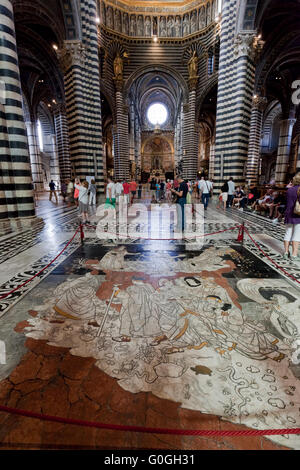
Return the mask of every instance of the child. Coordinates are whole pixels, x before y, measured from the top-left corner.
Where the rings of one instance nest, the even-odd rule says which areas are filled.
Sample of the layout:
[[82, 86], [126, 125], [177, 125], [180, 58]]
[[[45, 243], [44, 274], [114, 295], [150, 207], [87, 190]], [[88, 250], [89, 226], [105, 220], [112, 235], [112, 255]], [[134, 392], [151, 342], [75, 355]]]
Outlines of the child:
[[88, 196], [88, 192], [89, 184], [87, 181], [83, 181], [80, 185], [76, 184], [75, 183], [75, 188], [78, 189], [79, 197], [78, 195], [79, 207], [80, 214], [82, 217], [83, 223], [89, 223], [88, 218], [88, 201], [89, 203]]

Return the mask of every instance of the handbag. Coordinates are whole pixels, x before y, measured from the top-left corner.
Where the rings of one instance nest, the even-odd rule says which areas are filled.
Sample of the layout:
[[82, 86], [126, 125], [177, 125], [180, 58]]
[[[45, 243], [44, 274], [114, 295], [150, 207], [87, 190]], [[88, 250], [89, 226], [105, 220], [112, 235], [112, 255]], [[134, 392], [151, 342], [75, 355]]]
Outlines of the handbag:
[[300, 193], [300, 186], [297, 192], [297, 198], [294, 208], [294, 214], [298, 216], [300, 216], [300, 203], [299, 199]]

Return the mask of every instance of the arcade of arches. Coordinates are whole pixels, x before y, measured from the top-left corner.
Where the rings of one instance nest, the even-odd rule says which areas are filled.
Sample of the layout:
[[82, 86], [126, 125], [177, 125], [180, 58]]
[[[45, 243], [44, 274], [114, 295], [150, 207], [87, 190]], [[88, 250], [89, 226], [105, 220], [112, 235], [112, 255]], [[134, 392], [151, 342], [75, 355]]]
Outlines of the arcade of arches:
[[[222, 184], [232, 177], [236, 185], [255, 185], [260, 192], [270, 183], [281, 191], [300, 169], [300, 0], [105, 0], [0, 0], [0, 266], [0, 404], [53, 415], [117, 424], [184, 429], [261, 429], [294, 427], [299, 423], [300, 389], [300, 365], [292, 358], [300, 337], [299, 302], [300, 262], [283, 259], [284, 223], [275, 225], [266, 217], [236, 208], [216, 207]], [[49, 183], [53, 179], [59, 194], [66, 180], [95, 180], [97, 201], [105, 202], [107, 178], [143, 183], [142, 200], [147, 209], [139, 215], [139, 230], [146, 226], [154, 196], [147, 184], [150, 178], [173, 181], [176, 175], [195, 181], [205, 174], [214, 184], [214, 194], [204, 218], [205, 242], [202, 246], [182, 240], [140, 240], [138, 234], [100, 241], [94, 226], [100, 220], [95, 208], [90, 208], [83, 246], [75, 236], [59, 259], [55, 258], [78, 229], [79, 215], [77, 206], [49, 199]], [[0, 445], [5, 448], [69, 447], [140, 449], [300, 449], [300, 435], [225, 439], [144, 435], [82, 428], [12, 417], [0, 412]], [[245, 222], [252, 229], [256, 246], [247, 238], [242, 247], [232, 227]], [[276, 267], [260, 253], [261, 248], [276, 261]], [[22, 284], [39, 272], [33, 283]], [[155, 204], [157, 213], [167, 204]], [[39, 273], [54, 258], [54, 265]], [[130, 213], [127, 228], [136, 214]]]

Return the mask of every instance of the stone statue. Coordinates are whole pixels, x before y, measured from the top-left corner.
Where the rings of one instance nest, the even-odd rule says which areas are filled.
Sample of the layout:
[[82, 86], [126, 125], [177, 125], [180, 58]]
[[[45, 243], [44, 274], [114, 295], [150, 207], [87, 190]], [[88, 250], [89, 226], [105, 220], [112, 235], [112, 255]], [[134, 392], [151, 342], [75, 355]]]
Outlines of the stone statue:
[[211, 22], [211, 9], [210, 2], [207, 6], [206, 13], [206, 25], [208, 26]]
[[188, 62], [189, 78], [196, 78], [197, 76], [198, 68], [198, 64], [199, 60], [196, 54], [196, 51], [194, 51], [191, 57]]
[[118, 51], [117, 54], [114, 60], [114, 64], [113, 62], [114, 68], [114, 78], [118, 80], [122, 80], [123, 78], [123, 60]]
[[119, 10], [115, 10], [114, 17], [114, 29], [119, 32], [121, 32], [121, 27], [120, 12]]
[[128, 15], [126, 12], [123, 16], [123, 32], [127, 35], [129, 35], [129, 26]]
[[145, 20], [145, 36], [150, 36], [151, 34], [151, 21], [149, 16], [147, 16]]
[[139, 14], [137, 21], [137, 34], [138, 36], [142, 36], [144, 35], [143, 26], [143, 17], [140, 15]]
[[166, 19], [165, 17], [161, 17], [160, 19], [159, 32], [159, 36], [162, 37], [166, 37]]
[[189, 22], [189, 18], [187, 14], [184, 15], [183, 24], [183, 36], [185, 36], [189, 34], [189, 26], [190, 26]]
[[173, 35], [173, 29], [174, 21], [172, 16], [170, 16], [168, 17], [167, 26], [167, 35], [168, 37], [172, 37]]
[[106, 24], [105, 17], [105, 6], [103, 0], [100, 4], [100, 19], [101, 23], [105, 25]]
[[131, 15], [130, 20], [130, 34], [131, 36], [135, 36], [136, 32], [136, 20], [135, 15]]
[[175, 37], [180, 37], [181, 35], [181, 18], [180, 16], [176, 16], [175, 25], [174, 24], [175, 32]]
[[191, 20], [191, 33], [195, 33], [197, 30], [197, 13], [195, 9], [192, 13]]
[[205, 7], [202, 7], [199, 14], [199, 28], [200, 30], [204, 28], [205, 28], [206, 24], [205, 11]]
[[107, 9], [107, 27], [111, 29], [113, 29], [113, 17], [112, 8], [109, 6]]

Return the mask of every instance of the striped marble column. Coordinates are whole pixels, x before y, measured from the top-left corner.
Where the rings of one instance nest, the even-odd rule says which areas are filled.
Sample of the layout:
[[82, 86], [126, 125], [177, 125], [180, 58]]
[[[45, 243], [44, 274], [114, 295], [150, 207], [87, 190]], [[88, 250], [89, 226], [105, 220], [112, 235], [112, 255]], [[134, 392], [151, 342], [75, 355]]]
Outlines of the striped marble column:
[[280, 132], [276, 165], [275, 177], [275, 181], [277, 186], [283, 186], [286, 182], [286, 176], [289, 165], [289, 161], [291, 145], [292, 137], [293, 127], [296, 121], [297, 120], [293, 118], [289, 118], [281, 121]]
[[25, 124], [26, 126], [29, 149], [29, 151], [31, 168], [32, 180], [37, 191], [44, 191], [44, 180], [42, 162], [38, 140], [37, 129], [35, 122], [27, 121]]
[[116, 139], [117, 143], [116, 148], [116, 152], [114, 157], [115, 167], [115, 179], [129, 179], [129, 153], [128, 130], [128, 107], [124, 106], [122, 88], [122, 84], [119, 80], [115, 82], [116, 88], [116, 106], [117, 126], [116, 130], [117, 132]]
[[188, 107], [184, 105], [184, 113], [183, 136], [183, 179], [196, 179], [198, 167], [196, 143], [197, 137], [195, 131], [195, 113], [196, 105], [195, 107], [196, 99], [196, 86], [192, 86], [189, 93], [189, 102]]
[[215, 175], [215, 189], [220, 188], [224, 181], [232, 176], [237, 184], [243, 184], [245, 180], [245, 165], [247, 161], [250, 124], [256, 67], [255, 63], [264, 43], [257, 37], [255, 32], [241, 31], [236, 35], [236, 28], [232, 26], [237, 23], [239, 8], [239, 0], [223, 0], [222, 9], [222, 19], [220, 41], [220, 52], [217, 107], [216, 130]]
[[130, 104], [130, 126], [129, 145], [129, 152], [130, 160], [135, 161], [135, 141], [136, 137], [135, 132], [135, 121], [134, 104], [132, 101]]
[[209, 165], [209, 178], [211, 181], [214, 180], [214, 176], [215, 160], [215, 144], [214, 140], [211, 144], [210, 148]]
[[250, 127], [248, 154], [246, 173], [246, 180], [248, 184], [258, 184], [258, 167], [260, 155], [261, 145], [262, 132], [263, 118], [263, 113], [266, 107], [267, 103], [267, 99], [261, 96], [255, 95], [252, 102], [252, 107]]
[[8, 0], [1, 0], [0, 7], [0, 26], [1, 30], [0, 41], [0, 118], [1, 122], [0, 133], [0, 170], [2, 181], [0, 197], [0, 219], [4, 219], [21, 217], [26, 218], [33, 217], [35, 213], [32, 186], [32, 181], [27, 137], [22, 106], [22, 102], [20, 76], [16, 43], [14, 19], [12, 2]]
[[74, 164], [76, 176], [84, 180], [88, 176], [95, 176], [98, 192], [104, 192], [104, 173], [102, 139], [102, 129], [99, 62], [98, 47], [98, 34], [96, 21], [97, 15], [97, 0], [78, 0], [82, 32], [82, 40], [68, 40], [64, 42], [64, 47], [57, 52], [64, 74], [66, 105], [69, 133], [71, 166]]
[[135, 154], [135, 161], [137, 166], [141, 171], [142, 169], [142, 158], [141, 139], [141, 129], [139, 121], [138, 116], [139, 115], [135, 114], [135, 150], [134, 148]]
[[69, 140], [67, 119], [66, 112], [64, 105], [60, 104], [54, 107], [54, 118], [55, 128], [56, 140], [58, 155], [60, 174], [61, 181], [65, 181], [66, 179], [71, 178], [71, 170], [70, 155]]

